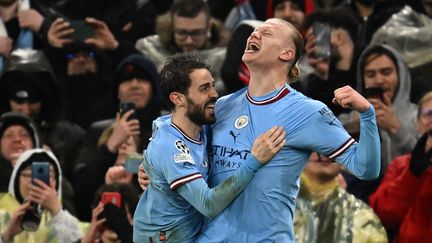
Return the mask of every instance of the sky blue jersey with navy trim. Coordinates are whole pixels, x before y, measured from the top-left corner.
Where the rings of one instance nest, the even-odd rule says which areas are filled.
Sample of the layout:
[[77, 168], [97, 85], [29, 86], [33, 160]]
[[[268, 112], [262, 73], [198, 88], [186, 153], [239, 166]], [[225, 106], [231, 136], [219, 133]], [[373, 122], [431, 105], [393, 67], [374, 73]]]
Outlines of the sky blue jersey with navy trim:
[[[202, 131], [199, 141], [185, 135], [179, 128], [172, 124], [170, 116], [164, 116], [155, 121], [153, 127], [153, 135], [144, 156], [146, 157], [147, 163], [143, 163], [144, 168], [151, 179], [151, 183], [146, 191], [140, 199], [134, 217], [134, 242], [148, 242], [150, 237], [156, 237], [153, 241], [159, 239], [159, 234], [163, 237], [176, 238], [183, 239], [187, 242], [192, 240], [200, 229], [202, 222], [202, 215], [175, 190], [182, 185], [191, 181], [201, 178], [207, 181], [208, 171], [208, 164], [206, 146], [206, 137]], [[175, 232], [170, 231], [174, 228]]]
[[240, 168], [249, 154], [249, 148], [257, 136], [274, 125], [283, 126], [287, 133], [285, 146], [271, 161], [260, 169], [245, 190], [218, 216], [205, 222], [200, 236], [196, 242], [294, 242], [294, 234], [292, 220], [294, 214], [295, 202], [299, 188], [299, 177], [312, 151], [319, 152], [344, 165], [356, 175], [362, 178], [373, 178], [378, 175], [380, 167], [380, 151], [378, 131], [376, 125], [373, 107], [361, 114], [361, 132], [359, 144], [346, 132], [339, 121], [324, 103], [308, 98], [296, 91], [287, 84], [282, 88], [274, 91], [262, 97], [251, 97], [247, 92], [246, 88], [228, 96], [220, 98], [216, 104], [216, 114], [217, 120], [213, 127], [213, 159], [209, 179], [210, 186], [217, 185]]
[[206, 131], [201, 132], [200, 140], [196, 140], [189, 137], [171, 122], [171, 116], [164, 116], [157, 119], [153, 124], [153, 135], [147, 149], [144, 154], [143, 166], [150, 178], [150, 184], [140, 199], [134, 217], [134, 242], [194, 242], [202, 226], [203, 215], [213, 217], [220, 213], [249, 183], [261, 165], [255, 157], [249, 156], [244, 166], [232, 176], [215, 188], [209, 188], [207, 184], [208, 170]]

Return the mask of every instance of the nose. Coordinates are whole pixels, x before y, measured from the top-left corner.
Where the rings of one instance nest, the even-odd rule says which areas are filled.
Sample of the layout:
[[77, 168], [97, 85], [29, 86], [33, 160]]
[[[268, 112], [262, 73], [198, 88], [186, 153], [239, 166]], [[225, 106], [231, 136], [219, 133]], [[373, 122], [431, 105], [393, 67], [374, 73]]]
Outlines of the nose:
[[375, 82], [377, 85], [381, 85], [385, 83], [386, 82], [385, 77], [378, 72], [375, 77]]
[[137, 80], [139, 79], [134, 77], [132, 80], [131, 85], [131, 86], [135, 87], [139, 85], [140, 81], [141, 80]]
[[260, 39], [261, 37], [261, 36], [258, 30], [255, 30], [251, 33], [250, 38], [250, 39], [255, 38]]
[[217, 99], [218, 98], [218, 94], [216, 89], [217, 88], [213, 87], [211, 93], [210, 92], [210, 97], [213, 98]]
[[185, 40], [185, 44], [186, 43], [190, 44], [193, 43], [193, 39], [191, 35], [187, 35]]

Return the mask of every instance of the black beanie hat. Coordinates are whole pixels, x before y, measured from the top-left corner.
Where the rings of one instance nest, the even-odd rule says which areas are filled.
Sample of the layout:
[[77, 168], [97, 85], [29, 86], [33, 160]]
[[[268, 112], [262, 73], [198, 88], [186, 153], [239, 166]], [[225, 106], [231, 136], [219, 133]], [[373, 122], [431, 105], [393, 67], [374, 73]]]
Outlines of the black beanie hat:
[[305, 5], [304, 0], [273, 0], [272, 5], [272, 7], [273, 13], [277, 5], [286, 1], [290, 1], [297, 5], [304, 13], [305, 11]]
[[123, 66], [117, 71], [118, 82], [121, 83], [124, 81], [129, 80], [135, 78], [146, 80], [151, 80], [150, 76], [147, 74], [147, 70], [145, 69], [141, 66], [135, 63], [128, 63]]
[[40, 147], [40, 143], [39, 138], [36, 127], [33, 121], [28, 117], [20, 113], [16, 112], [8, 112], [3, 114], [0, 118], [0, 137], [2, 137], [7, 128], [14, 125], [19, 125], [23, 127], [27, 130], [31, 137], [33, 142], [33, 148], [38, 148]]

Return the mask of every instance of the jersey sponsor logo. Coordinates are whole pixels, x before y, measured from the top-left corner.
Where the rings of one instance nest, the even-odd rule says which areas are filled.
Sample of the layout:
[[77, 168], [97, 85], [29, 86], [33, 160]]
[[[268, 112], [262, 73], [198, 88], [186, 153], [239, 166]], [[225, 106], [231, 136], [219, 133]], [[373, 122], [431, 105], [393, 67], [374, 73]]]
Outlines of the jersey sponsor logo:
[[247, 115], [243, 115], [239, 117], [235, 120], [234, 127], [237, 129], [241, 129], [247, 126], [248, 125], [249, 117]]
[[213, 148], [212, 155], [216, 155], [221, 157], [230, 158], [238, 158], [244, 160], [246, 160], [251, 151], [247, 150], [238, 150], [233, 148], [229, 148], [222, 146], [217, 145], [213, 145]]
[[175, 143], [176, 148], [181, 152], [185, 154], [190, 154], [190, 151], [188, 147], [184, 142], [180, 140], [176, 140]]
[[195, 164], [195, 162], [193, 158], [190, 154], [180, 153], [179, 154], [175, 154], [174, 157], [174, 162], [177, 163], [186, 163]]
[[236, 142], [237, 137], [241, 134], [240, 133], [236, 134], [231, 130], [229, 133], [229, 135], [231, 135], [233, 137], [234, 141], [235, 144]]
[[220, 160], [215, 161], [215, 164], [218, 165], [222, 166], [223, 167], [232, 169], [236, 169], [240, 168], [240, 167], [242, 163], [238, 162], [229, 161], [229, 160], [222, 159]]

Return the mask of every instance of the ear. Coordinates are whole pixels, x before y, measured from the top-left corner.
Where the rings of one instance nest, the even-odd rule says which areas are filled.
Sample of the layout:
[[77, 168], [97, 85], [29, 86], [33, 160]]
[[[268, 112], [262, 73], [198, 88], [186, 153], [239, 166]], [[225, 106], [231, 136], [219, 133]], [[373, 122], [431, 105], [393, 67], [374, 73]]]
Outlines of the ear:
[[185, 100], [185, 98], [183, 94], [176, 92], [172, 92], [169, 97], [171, 102], [172, 102], [176, 107], [181, 106], [184, 104]]
[[349, 34], [344, 31], [338, 30], [339, 31], [335, 31], [331, 38], [331, 42], [333, 42], [336, 46], [340, 46], [345, 43], [347, 42], [348, 35]]
[[280, 59], [284, 61], [290, 61], [294, 59], [295, 55], [295, 51], [292, 49], [287, 49], [283, 50], [279, 56]]

